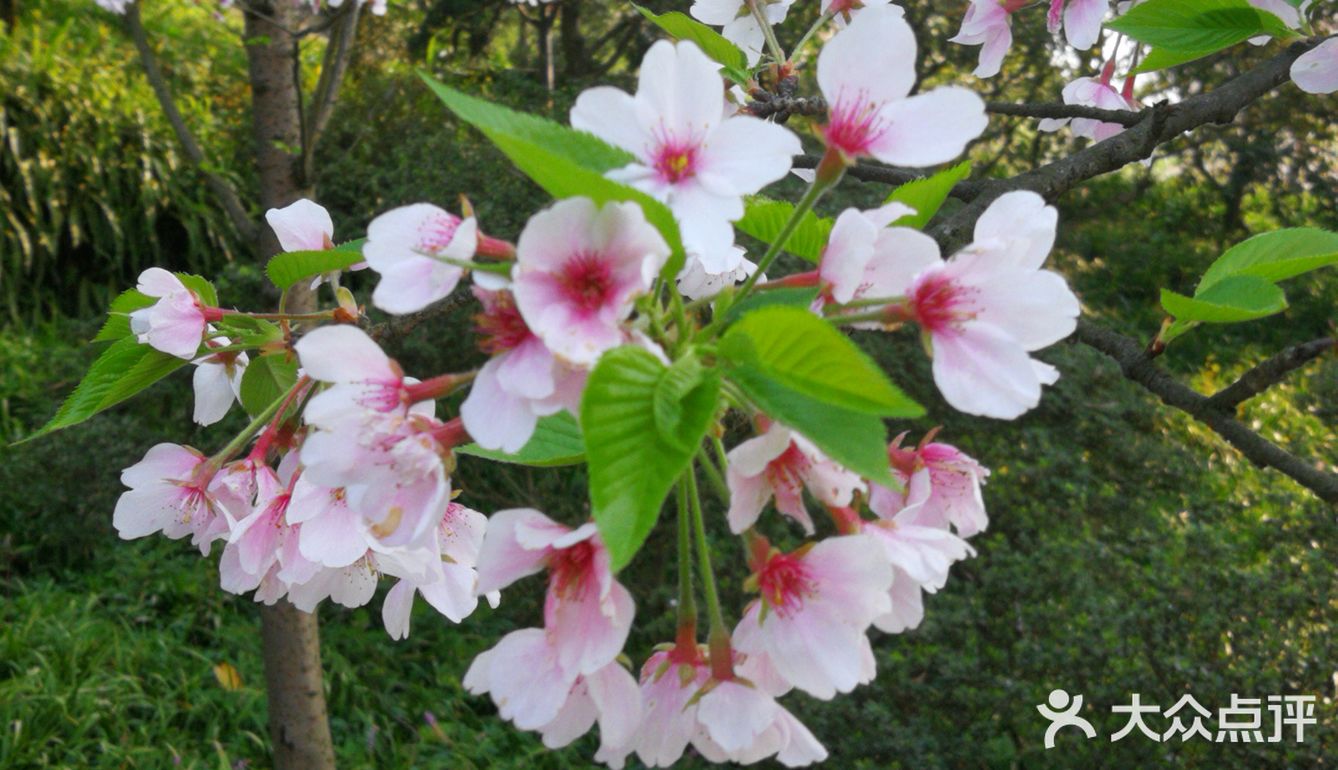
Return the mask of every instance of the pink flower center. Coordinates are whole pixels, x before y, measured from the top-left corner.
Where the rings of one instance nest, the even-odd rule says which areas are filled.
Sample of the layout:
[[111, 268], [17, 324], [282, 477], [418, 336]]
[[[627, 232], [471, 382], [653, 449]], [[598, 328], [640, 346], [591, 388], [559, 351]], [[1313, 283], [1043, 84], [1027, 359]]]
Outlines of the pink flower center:
[[550, 560], [551, 584], [557, 593], [563, 596], [572, 597], [580, 595], [594, 576], [595, 551], [592, 542], [585, 540], [565, 549], [555, 551]]
[[418, 249], [427, 254], [436, 254], [445, 249], [451, 243], [462, 220], [450, 214], [431, 216], [423, 222], [419, 230]]
[[869, 154], [869, 148], [891, 127], [879, 117], [881, 104], [873, 103], [863, 92], [852, 98], [846, 98], [844, 94], [838, 96], [831, 108], [828, 124], [822, 129], [827, 144], [850, 158]]
[[598, 254], [580, 253], [567, 260], [557, 278], [562, 294], [567, 301], [584, 313], [592, 313], [609, 303], [614, 290], [614, 282], [611, 267], [608, 261]]
[[500, 291], [484, 304], [484, 312], [475, 316], [475, 328], [479, 338], [479, 347], [484, 352], [495, 355], [514, 349], [533, 336], [515, 304], [514, 297], [509, 291]]
[[795, 442], [791, 441], [786, 450], [768, 464], [765, 471], [766, 478], [775, 488], [790, 487], [797, 487], [802, 483], [800, 477], [811, 467], [808, 457], [803, 453]]
[[916, 283], [912, 290], [909, 302], [912, 307], [916, 322], [931, 333], [942, 333], [958, 327], [962, 321], [974, 317], [976, 309], [972, 296], [975, 290], [956, 284], [948, 277], [936, 272], [924, 277]]
[[402, 406], [405, 401], [405, 392], [403, 380], [367, 380], [362, 383], [363, 391], [357, 399], [360, 405], [377, 412], [390, 412]]
[[697, 149], [695, 143], [666, 138], [655, 153], [653, 165], [660, 179], [665, 182], [674, 184], [692, 176], [696, 173]]
[[762, 598], [772, 610], [781, 614], [788, 614], [799, 609], [802, 605], [805, 597], [815, 590], [814, 582], [801, 558], [791, 554], [776, 554], [769, 558], [758, 574], [757, 581], [759, 592]]

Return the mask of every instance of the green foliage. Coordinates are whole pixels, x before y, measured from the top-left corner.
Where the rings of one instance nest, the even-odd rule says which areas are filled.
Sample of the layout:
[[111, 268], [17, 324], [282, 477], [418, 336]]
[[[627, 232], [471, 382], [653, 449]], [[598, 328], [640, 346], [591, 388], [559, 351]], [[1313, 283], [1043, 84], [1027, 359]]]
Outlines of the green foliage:
[[240, 399], [245, 410], [253, 416], [259, 415], [290, 390], [296, 384], [298, 364], [295, 358], [287, 352], [260, 355], [251, 361], [242, 376], [240, 387]]
[[[756, 194], [745, 199], [745, 215], [735, 223], [737, 229], [767, 244], [773, 243], [779, 236], [794, 211], [794, 205], [788, 202], [769, 199]], [[818, 216], [811, 211], [807, 211], [785, 244], [785, 250], [814, 263], [819, 261], [833, 225], [832, 220]]]
[[722, 73], [737, 84], [746, 84], [750, 76], [750, 72], [744, 52], [713, 29], [677, 11], [657, 15], [645, 8], [634, 4], [635, 9], [652, 23], [677, 40], [685, 40], [693, 42], [709, 57], [722, 65]]
[[570, 413], [563, 411], [540, 419], [530, 440], [516, 453], [508, 454], [495, 450], [485, 449], [473, 443], [457, 447], [454, 452], [495, 461], [535, 467], [553, 467], [579, 464], [585, 461], [585, 447], [579, 424]]
[[[84, 315], [98, 311], [144, 268], [163, 264], [206, 273], [245, 252], [245, 245], [198, 175], [190, 170], [145, 80], [137, 72], [134, 48], [113, 25], [113, 15], [95, 12], [78, 0], [22, 4], [23, 14], [14, 28], [0, 36], [0, 197], [0, 297], [10, 321], [62, 311]], [[153, 11], [146, 20], [154, 37], [171, 35], [174, 83], [187, 121], [212, 151], [214, 171], [245, 186], [233, 153], [241, 148], [243, 81], [219, 76], [241, 70], [240, 51], [231, 33], [199, 9], [176, 7]]]
[[362, 261], [361, 250], [365, 238], [338, 245], [338, 248], [315, 251], [305, 251], [283, 252], [272, 257], [266, 265], [266, 273], [272, 282], [281, 290], [289, 289], [304, 279], [309, 279], [327, 272], [345, 269]]
[[1191, 298], [1163, 289], [1161, 298], [1163, 307], [1180, 322], [1232, 323], [1253, 320], [1280, 312], [1287, 307], [1286, 298], [1278, 286], [1256, 276], [1232, 276], [1221, 280]]
[[666, 495], [691, 461], [716, 410], [719, 381], [717, 374], [688, 357], [667, 368], [651, 352], [629, 345], [603, 354], [590, 376], [581, 403], [581, 425], [584, 430], [593, 515], [616, 571], [629, 563], [655, 524]]
[[1149, 62], [1144, 62], [1136, 71], [1146, 72], [1203, 57], [1260, 35], [1287, 38], [1294, 33], [1274, 14], [1255, 8], [1246, 0], [1149, 0], [1109, 23], [1108, 27], [1154, 47]]
[[891, 224], [922, 230], [938, 211], [947, 199], [954, 185], [968, 177], [972, 168], [972, 163], [968, 160], [927, 177], [910, 181], [897, 187], [887, 198], [885, 202], [898, 202], [914, 208], [916, 213], [905, 215]]

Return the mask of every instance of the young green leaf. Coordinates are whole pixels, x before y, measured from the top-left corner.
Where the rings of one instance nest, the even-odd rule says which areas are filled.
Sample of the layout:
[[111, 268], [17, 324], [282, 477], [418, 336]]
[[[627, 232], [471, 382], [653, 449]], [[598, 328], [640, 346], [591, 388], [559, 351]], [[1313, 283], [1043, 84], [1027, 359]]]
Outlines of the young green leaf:
[[885, 202], [900, 202], [915, 209], [915, 213], [904, 216], [892, 223], [893, 225], [918, 229], [925, 227], [946, 201], [954, 185], [968, 177], [972, 168], [971, 161], [964, 161], [956, 165], [925, 178], [916, 179], [899, 186], [888, 196]]
[[1202, 55], [1218, 51], [1256, 36], [1263, 35], [1285, 38], [1294, 34], [1276, 15], [1254, 7], [1246, 0], [1147, 0], [1106, 25], [1140, 42], [1173, 52], [1198, 52]]
[[[793, 204], [756, 195], [745, 199], [745, 215], [734, 224], [741, 231], [768, 244], [773, 243], [794, 211]], [[786, 243], [785, 250], [811, 262], [818, 262], [827, 243], [833, 222], [808, 210]]]
[[670, 281], [679, 273], [686, 259], [677, 223], [668, 207], [640, 191], [606, 178], [602, 173], [626, 164], [632, 158], [625, 151], [611, 147], [592, 135], [570, 129], [540, 118], [519, 113], [464, 94], [424, 74], [423, 79], [455, 114], [481, 131], [526, 175], [555, 198], [585, 196], [600, 204], [612, 201], [634, 201], [641, 207], [647, 219], [661, 234], [673, 253], [661, 274]]
[[1317, 269], [1338, 264], [1338, 233], [1316, 228], [1305, 227], [1284, 229], [1256, 235], [1230, 248], [1206, 270], [1196, 292], [1196, 297], [1227, 277], [1245, 275], [1254, 276], [1273, 282], [1284, 280]]
[[746, 57], [742, 50], [711, 28], [680, 12], [670, 12], [658, 15], [634, 3], [633, 7], [647, 19], [674, 38], [693, 42], [711, 59], [721, 64], [725, 75], [735, 82], [741, 84], [746, 83], [750, 75]]
[[820, 402], [851, 411], [881, 416], [918, 417], [924, 413], [923, 408], [900, 391], [869, 356], [844, 334], [827, 322], [804, 309], [782, 306], [772, 306], [756, 310], [745, 315], [728, 330], [721, 340], [719, 349], [727, 367], [746, 366], [787, 388]]
[[725, 312], [725, 324], [732, 324], [744, 315], [758, 309], [771, 306], [784, 306], [808, 309], [816, 299], [818, 292], [818, 287], [793, 287], [791, 288], [769, 289], [752, 293], [737, 303], [729, 306]]
[[266, 273], [272, 282], [281, 290], [285, 290], [306, 279], [312, 278], [323, 273], [345, 269], [362, 261], [361, 246], [364, 239], [332, 249], [313, 251], [304, 251], [282, 252], [271, 258], [266, 266]]
[[156, 299], [143, 294], [136, 289], [130, 289], [123, 292], [114, 299], [108, 310], [108, 318], [97, 334], [91, 341], [96, 342], [117, 340], [131, 335], [131, 330], [128, 317], [131, 312], [150, 306], [155, 303]]
[[569, 412], [563, 411], [540, 419], [530, 440], [516, 454], [507, 454], [499, 451], [485, 449], [473, 443], [455, 448], [454, 453], [501, 462], [536, 467], [553, 467], [577, 464], [585, 460], [585, 448], [580, 428], [575, 418]]
[[64, 402], [53, 418], [39, 430], [22, 440], [26, 442], [54, 431], [77, 424], [131, 397], [188, 362], [183, 359], [166, 354], [140, 343], [133, 337], [127, 336], [113, 343], [97, 358], [71, 395]]
[[1236, 323], [1264, 317], [1280, 312], [1287, 307], [1287, 302], [1281, 289], [1275, 284], [1263, 278], [1249, 275], [1237, 275], [1223, 278], [1204, 291], [1191, 298], [1166, 289], [1161, 292], [1162, 307], [1178, 321], [1210, 323]]
[[[581, 404], [581, 424], [585, 436], [590, 492], [595, 521], [610, 553], [613, 570], [619, 569], [630, 561], [655, 524], [664, 499], [678, 477], [686, 470], [709, 426], [717, 404], [719, 381], [714, 371], [699, 369], [694, 373], [690, 365], [676, 368], [665, 367], [654, 355], [640, 348], [628, 346], [605, 352], [590, 375]], [[656, 403], [673, 400], [674, 406]]]
[[250, 362], [243, 374], [240, 386], [240, 397], [243, 408], [252, 416], [262, 413], [276, 400], [289, 391], [296, 382], [298, 365], [296, 360], [285, 353], [275, 353], [260, 356]]

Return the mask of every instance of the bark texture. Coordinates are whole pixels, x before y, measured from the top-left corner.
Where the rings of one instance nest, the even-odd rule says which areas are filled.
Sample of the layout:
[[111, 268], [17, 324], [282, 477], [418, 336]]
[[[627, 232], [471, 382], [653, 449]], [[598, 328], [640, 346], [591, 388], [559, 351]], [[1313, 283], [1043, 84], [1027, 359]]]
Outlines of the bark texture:
[[261, 607], [262, 641], [274, 769], [279, 770], [333, 770], [335, 763], [323, 687], [318, 624], [316, 615], [300, 611], [285, 599], [274, 605]]

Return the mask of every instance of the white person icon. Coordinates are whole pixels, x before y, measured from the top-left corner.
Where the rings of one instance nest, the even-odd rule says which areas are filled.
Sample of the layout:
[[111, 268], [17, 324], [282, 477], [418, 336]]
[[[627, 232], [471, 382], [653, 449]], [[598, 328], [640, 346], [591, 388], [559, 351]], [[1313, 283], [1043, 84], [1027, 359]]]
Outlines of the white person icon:
[[1051, 722], [1044, 736], [1045, 749], [1053, 748], [1056, 733], [1063, 727], [1075, 727], [1081, 730], [1087, 739], [1095, 738], [1096, 731], [1086, 719], [1077, 715], [1083, 706], [1083, 695], [1071, 696], [1063, 689], [1055, 689], [1050, 692], [1047, 699], [1048, 704], [1037, 704], [1036, 709]]

